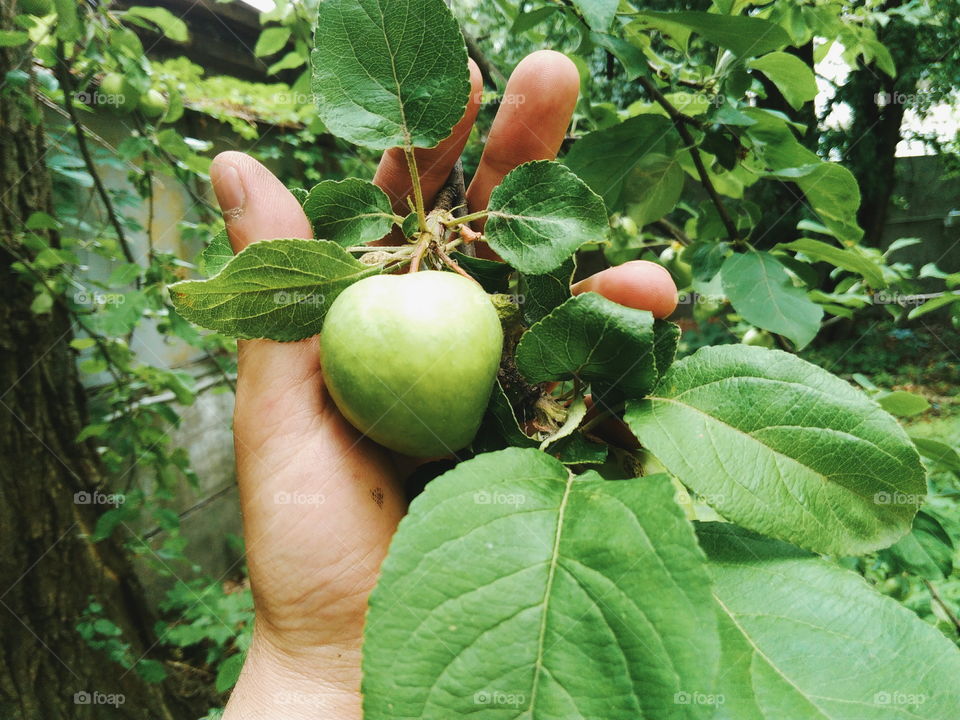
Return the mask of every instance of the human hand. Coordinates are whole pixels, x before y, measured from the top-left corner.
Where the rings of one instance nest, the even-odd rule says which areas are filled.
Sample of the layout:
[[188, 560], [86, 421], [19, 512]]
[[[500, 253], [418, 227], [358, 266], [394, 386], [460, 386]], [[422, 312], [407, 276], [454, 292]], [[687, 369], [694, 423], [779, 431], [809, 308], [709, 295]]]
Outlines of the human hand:
[[[366, 605], [391, 538], [406, 508], [401, 484], [412, 464], [360, 436], [342, 417], [324, 390], [316, 338], [294, 343], [253, 340], [240, 342], [234, 427], [238, 478], [250, 575], [256, 609], [255, 638], [224, 718], [320, 717], [360, 718], [360, 649]], [[506, 173], [523, 162], [555, 158], [576, 104], [580, 80], [575, 66], [563, 55], [543, 50], [526, 57], [513, 72], [504, 93], [511, 101], [500, 106], [478, 169], [466, 194], [470, 212], [485, 208], [490, 194]], [[310, 238], [313, 231], [298, 202], [267, 169], [245, 154], [230, 152], [217, 156], [210, 173], [235, 253], [257, 240], [279, 237]], [[665, 316], [676, 306], [676, 289], [666, 270], [652, 263], [630, 263], [604, 271], [577, 284], [573, 292], [596, 291], [617, 302]], [[482, 86], [479, 70], [471, 63], [472, 92], [464, 116], [449, 138], [435, 148], [415, 152], [427, 206], [445, 182], [465, 144], [478, 111]], [[374, 180], [391, 198], [398, 212], [404, 212], [411, 184], [403, 152], [395, 149], [384, 154]]]

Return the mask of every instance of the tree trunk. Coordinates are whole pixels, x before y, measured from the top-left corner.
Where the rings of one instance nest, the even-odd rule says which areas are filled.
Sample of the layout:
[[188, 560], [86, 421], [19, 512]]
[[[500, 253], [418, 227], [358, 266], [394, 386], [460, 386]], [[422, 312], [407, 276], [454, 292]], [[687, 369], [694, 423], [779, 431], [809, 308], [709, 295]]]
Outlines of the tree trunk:
[[[0, 101], [0, 415], [0, 649], [0, 718], [91, 720], [105, 718], [196, 719], [206, 710], [205, 698], [174, 690], [175, 679], [152, 685], [86, 644], [75, 627], [92, 598], [103, 606], [103, 614], [119, 627], [134, 659], [154, 656], [153, 621], [137, 579], [119, 541], [109, 540], [95, 544], [86, 540], [104, 506], [74, 502], [76, 493], [104, 490], [98, 459], [92, 445], [75, 441], [85, 422], [85, 397], [78, 378], [70, 342], [74, 334], [70, 316], [56, 304], [50, 313], [35, 316], [30, 308], [34, 293], [30, 284], [12, 270], [11, 264], [29, 254], [21, 241], [24, 221], [37, 209], [51, 214], [51, 182], [43, 163], [45, 148], [39, 108], [30, 87], [17, 88], [7, 81]], [[30, 72], [30, 59], [22, 47], [0, 48], [0, 79], [14, 68]], [[0, 2], [0, 29], [13, 30], [14, 2]], [[46, 240], [55, 245], [58, 239], [50, 232]]]

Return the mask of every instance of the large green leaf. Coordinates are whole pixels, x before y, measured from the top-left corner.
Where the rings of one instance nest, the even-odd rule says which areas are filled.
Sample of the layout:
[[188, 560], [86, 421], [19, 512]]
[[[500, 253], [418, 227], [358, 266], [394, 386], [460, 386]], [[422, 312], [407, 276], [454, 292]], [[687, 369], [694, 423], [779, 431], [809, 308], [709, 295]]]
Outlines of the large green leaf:
[[881, 265], [856, 247], [840, 248], [822, 241], [810, 238], [800, 238], [788, 243], [778, 244], [778, 248], [788, 249], [801, 253], [815, 261], [823, 261], [835, 266], [861, 275], [872, 288], [881, 288], [887, 285]]
[[704, 348], [673, 365], [650, 398], [628, 404], [626, 420], [642, 444], [687, 486], [706, 498], [724, 517], [749, 528], [822, 553], [859, 554], [890, 545], [907, 532], [926, 491], [925, 474], [916, 451], [898, 422], [850, 384], [787, 352], [736, 345]]
[[716, 693], [724, 699], [714, 720], [955, 720], [960, 703], [960, 651], [943, 634], [898, 603], [873, 591], [858, 575], [786, 545], [723, 523], [699, 524], [698, 537], [709, 558], [721, 630], [723, 668]]
[[550, 719], [605, 718], [689, 719], [710, 717], [713, 707], [674, 702], [678, 692], [713, 693], [718, 642], [708, 580], [691, 527], [674, 501], [674, 489], [663, 475], [620, 482], [605, 481], [593, 473], [574, 478], [560, 462], [538, 451], [513, 448], [466, 461], [430, 483], [401, 522], [371, 597], [365, 632], [363, 678], [364, 717], [370, 720], [409, 718], [444, 719], [457, 717]]
[[636, 14], [637, 18], [659, 28], [670, 30], [675, 26], [686, 28], [695, 32], [707, 40], [742, 57], [758, 56], [790, 44], [790, 38], [786, 31], [778, 25], [765, 19], [753, 17], [721, 15], [703, 12], [658, 12], [646, 11]]
[[836, 163], [823, 162], [810, 171], [795, 180], [813, 209], [824, 223], [838, 239], [851, 243], [859, 242], [863, 235], [863, 231], [857, 223], [857, 213], [861, 200], [859, 185], [850, 170]]
[[169, 287], [173, 304], [183, 317], [199, 325], [239, 338], [269, 338], [281, 341], [299, 340], [319, 333], [327, 310], [338, 294], [353, 282], [379, 272], [378, 268], [362, 264], [336, 244], [328, 241], [293, 239], [276, 239], [253, 243], [229, 260], [219, 273], [207, 280], [179, 282]]
[[737, 313], [752, 324], [785, 336], [792, 340], [799, 350], [805, 347], [818, 333], [823, 314], [822, 307], [808, 298], [804, 289], [795, 286], [781, 263], [768, 252], [751, 251], [732, 255], [723, 262], [721, 276], [724, 291]]
[[684, 182], [684, 174], [678, 156], [653, 153], [643, 156], [626, 181], [624, 197], [629, 215], [640, 227], [660, 219], [674, 209], [681, 195]]
[[806, 102], [813, 100], [816, 96], [818, 91], [815, 76], [813, 70], [797, 56], [777, 51], [749, 61], [748, 66], [761, 72], [777, 87], [782, 95], [793, 108], [798, 109]]
[[313, 225], [315, 237], [335, 242], [344, 247], [360, 245], [381, 239], [390, 231], [394, 218], [389, 198], [383, 190], [369, 182], [356, 178], [349, 178], [342, 181], [323, 180], [313, 187], [303, 205], [304, 212]]
[[543, 274], [556, 268], [583, 244], [602, 240], [607, 230], [607, 217], [602, 199], [570, 170], [556, 162], [536, 161], [521, 165], [509, 173], [491, 195], [489, 203], [489, 218], [485, 227], [485, 238], [491, 247], [513, 267], [526, 274]]
[[530, 383], [576, 378], [594, 385], [595, 390], [615, 389], [627, 397], [641, 397], [652, 389], [658, 378], [654, 348], [653, 318], [651, 312], [629, 308], [613, 302], [596, 293], [589, 292], [571, 298], [529, 329], [521, 338], [516, 351], [516, 366]]
[[[602, 197], [609, 211], [620, 209], [624, 187], [631, 174], [647, 154], [668, 155], [668, 140], [673, 138], [673, 126], [669, 119], [663, 116], [646, 114], [633, 117], [613, 126], [589, 133], [575, 143], [564, 161], [587, 185]], [[634, 195], [627, 199], [640, 199]]]
[[313, 88], [321, 119], [332, 133], [357, 144], [380, 150], [392, 147], [432, 147], [447, 136], [464, 112], [470, 88], [465, 45], [458, 26], [443, 0], [325, 0], [319, 4], [315, 48], [312, 54]]

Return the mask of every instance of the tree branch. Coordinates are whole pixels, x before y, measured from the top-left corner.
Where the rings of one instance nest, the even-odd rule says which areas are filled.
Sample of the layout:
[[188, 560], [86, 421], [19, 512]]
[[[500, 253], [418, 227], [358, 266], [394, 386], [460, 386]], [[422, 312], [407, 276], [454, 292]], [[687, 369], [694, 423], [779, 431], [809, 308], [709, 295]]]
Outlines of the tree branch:
[[953, 624], [956, 630], [958, 635], [960, 635], [960, 620], [951, 608], [947, 604], [933, 585], [929, 580], [925, 579], [923, 580], [933, 599], [941, 608]]
[[698, 121], [691, 123], [693, 119], [680, 112], [663, 94], [649, 78], [641, 76], [637, 80], [653, 99], [666, 111], [690, 153], [692, 159], [703, 186], [717, 210], [723, 224], [731, 241], [738, 242], [740, 238], [736, 225], [729, 214], [710, 178], [694, 139], [686, 125], [691, 124], [699, 125]]
[[64, 105], [75, 131], [78, 146], [88, 172], [91, 176], [96, 190], [107, 213], [109, 220], [115, 231], [125, 259], [132, 264], [136, 263], [121, 224], [105, 187], [98, 173], [86, 141], [85, 131], [77, 115], [73, 100], [73, 89], [72, 80], [69, 69], [64, 58], [63, 42], [57, 40], [57, 62], [56, 71], [64, 98]]
[[499, 87], [505, 85], [507, 78], [491, 60], [484, 53], [474, 38], [464, 31], [463, 34], [469, 56], [477, 65], [483, 77], [485, 84], [495, 91]]

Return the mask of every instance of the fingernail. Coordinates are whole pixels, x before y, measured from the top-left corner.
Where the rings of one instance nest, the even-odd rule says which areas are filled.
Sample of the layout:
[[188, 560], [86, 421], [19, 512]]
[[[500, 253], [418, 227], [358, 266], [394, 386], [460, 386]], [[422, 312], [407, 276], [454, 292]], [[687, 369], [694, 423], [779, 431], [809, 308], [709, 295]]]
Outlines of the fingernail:
[[213, 187], [225, 221], [229, 222], [237, 219], [242, 216], [245, 199], [243, 186], [238, 171], [233, 167], [228, 165], [219, 167], [215, 166], [215, 170], [211, 179]]

